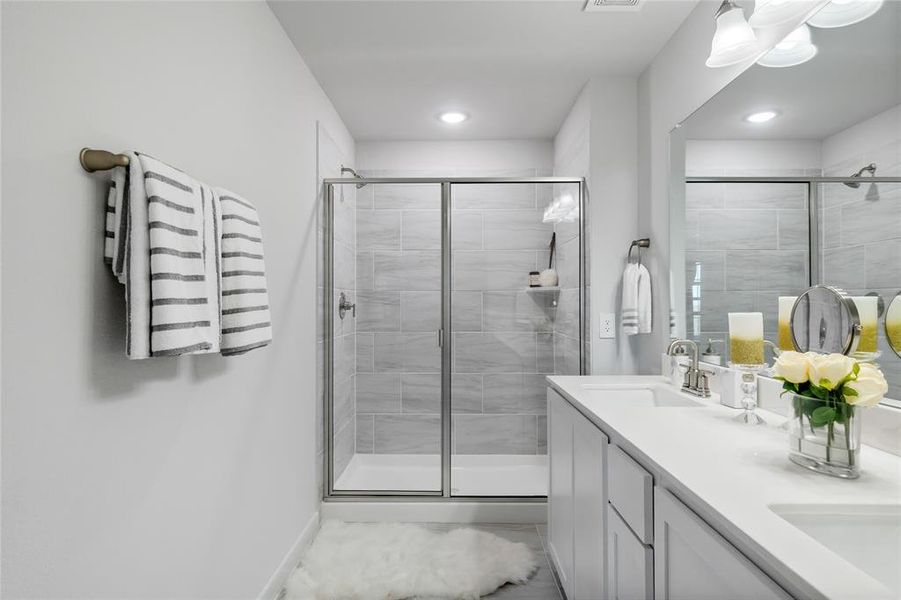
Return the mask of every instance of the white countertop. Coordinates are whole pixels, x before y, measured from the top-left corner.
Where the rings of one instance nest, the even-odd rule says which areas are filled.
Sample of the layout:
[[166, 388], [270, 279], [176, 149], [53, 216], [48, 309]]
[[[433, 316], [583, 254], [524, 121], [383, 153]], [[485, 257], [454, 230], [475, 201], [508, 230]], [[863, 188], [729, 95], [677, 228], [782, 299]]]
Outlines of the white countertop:
[[592, 400], [581, 386], [670, 383], [663, 377], [558, 377], [548, 377], [549, 384], [638, 461], [662, 476], [654, 482], [674, 491], [680, 498], [789, 591], [806, 597], [836, 599], [867, 599], [896, 597], [883, 585], [768, 509], [771, 504], [861, 504], [880, 505], [901, 503], [901, 458], [866, 446], [861, 449], [861, 478], [844, 480], [809, 471], [789, 461], [787, 431], [779, 428], [786, 418], [761, 410], [768, 424], [752, 427], [731, 420], [738, 411], [698, 398], [704, 407], [629, 408], [615, 402]]

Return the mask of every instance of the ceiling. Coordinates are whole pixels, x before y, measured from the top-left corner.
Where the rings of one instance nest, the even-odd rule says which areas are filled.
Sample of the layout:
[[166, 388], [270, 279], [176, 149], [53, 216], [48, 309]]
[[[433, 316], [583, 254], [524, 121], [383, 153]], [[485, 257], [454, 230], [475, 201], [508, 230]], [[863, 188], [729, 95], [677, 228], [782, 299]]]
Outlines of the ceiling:
[[[584, 83], [596, 72], [637, 76], [642, 72], [695, 5], [698, 0], [645, 0], [638, 11], [582, 12], [583, 0], [528, 1], [350, 0], [269, 0], [269, 5], [357, 140], [502, 139], [515, 138], [548, 139], [554, 136]], [[436, 117], [442, 110], [462, 110], [472, 117], [456, 128], [439, 122]]]
[[[901, 2], [889, 1], [872, 17], [855, 25], [833, 29], [811, 28], [813, 41], [819, 48], [818, 54], [809, 62], [790, 68], [770, 68], [755, 66], [744, 73], [687, 119], [684, 125], [688, 139], [798, 139], [821, 140], [901, 103]], [[748, 114], [763, 110], [777, 110], [782, 114], [765, 125], [753, 125], [743, 120]]]

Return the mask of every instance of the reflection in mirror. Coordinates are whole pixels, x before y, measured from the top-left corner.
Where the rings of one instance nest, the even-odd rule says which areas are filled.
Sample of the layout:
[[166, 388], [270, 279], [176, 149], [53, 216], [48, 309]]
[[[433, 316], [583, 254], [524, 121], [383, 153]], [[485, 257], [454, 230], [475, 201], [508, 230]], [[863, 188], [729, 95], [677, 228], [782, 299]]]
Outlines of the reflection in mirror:
[[898, 292], [892, 300], [887, 309], [885, 315], [885, 334], [889, 346], [900, 359], [901, 357], [901, 292]]
[[861, 326], [858, 312], [855, 302], [840, 290], [829, 286], [817, 285], [801, 294], [794, 305], [791, 313], [790, 326], [795, 348], [802, 352], [806, 352], [851, 354], [857, 351], [860, 341]]
[[[871, 359], [877, 357], [890, 385], [888, 397], [901, 400], [901, 359], [888, 339], [889, 304], [901, 287], [901, 2], [886, 2], [873, 17], [852, 25], [833, 29], [810, 27], [811, 42], [819, 49], [810, 61], [784, 69], [754, 65], [671, 132], [670, 226], [671, 286], [670, 301], [679, 336], [701, 342], [726, 336], [728, 312], [763, 312], [765, 337], [785, 349], [793, 344], [787, 326], [786, 308], [809, 287], [820, 283], [842, 289], [855, 300], [864, 328], [859, 350]], [[818, 329], [807, 332], [806, 343], [818, 340]]]

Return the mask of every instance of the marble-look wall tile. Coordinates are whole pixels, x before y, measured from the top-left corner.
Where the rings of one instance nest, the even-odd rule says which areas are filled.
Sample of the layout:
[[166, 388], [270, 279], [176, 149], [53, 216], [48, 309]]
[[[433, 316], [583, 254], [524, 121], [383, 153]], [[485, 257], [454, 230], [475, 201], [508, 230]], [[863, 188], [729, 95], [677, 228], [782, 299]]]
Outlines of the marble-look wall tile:
[[460, 210], [454, 209], [452, 212], [452, 222], [451, 231], [452, 239], [451, 244], [452, 254], [461, 251], [479, 250], [483, 249], [483, 212], [475, 210]]
[[539, 416], [537, 419], [537, 454], [547, 454], [547, 442], [548, 436], [547, 417], [543, 416]]
[[441, 188], [440, 184], [374, 184], [374, 195], [373, 206], [377, 209], [441, 209]]
[[729, 251], [726, 255], [726, 286], [728, 290], [769, 290], [792, 289], [796, 287], [806, 288], [808, 284], [808, 263], [806, 251], [786, 251], [766, 250], [764, 251]]
[[546, 415], [546, 379], [545, 375], [517, 373], [518, 374], [485, 374], [483, 377], [484, 413], [490, 413], [529, 414]]
[[374, 372], [407, 372], [430, 373], [440, 372], [441, 363], [440, 358], [440, 350], [437, 343], [437, 333], [376, 333], [374, 339]]
[[355, 448], [356, 453], [365, 454], [369, 454], [373, 453], [374, 415], [357, 415], [356, 419]]
[[529, 271], [537, 270], [536, 251], [482, 251], [480, 252], [459, 252], [455, 254], [453, 265], [453, 282], [455, 290], [468, 290], [473, 291], [521, 289], [527, 287]]
[[441, 264], [439, 251], [414, 251], [398, 252], [376, 251], [374, 255], [374, 289], [381, 290], [412, 291], [441, 290]]
[[868, 245], [866, 249], [866, 283], [868, 288], [889, 288], [901, 291], [901, 239], [897, 240]]
[[485, 211], [483, 215], [484, 229], [484, 249], [489, 250], [531, 250], [542, 251], [547, 249], [553, 232], [553, 223], [543, 223], [543, 211], [531, 210], [520, 211], [506, 210]]
[[440, 250], [442, 231], [440, 210], [404, 210], [402, 220], [402, 249], [407, 250]]
[[487, 331], [500, 331], [549, 332], [553, 330], [552, 309], [545, 306], [542, 298], [524, 291], [501, 291], [483, 292], [482, 330]]
[[701, 290], [725, 290], [725, 253], [721, 251], [686, 251], [686, 287], [689, 288], [694, 285], [699, 285]]
[[725, 195], [725, 209], [805, 209], [808, 194], [807, 185], [802, 183], [732, 183], [726, 184]]
[[[559, 286], [569, 288], [578, 288], [580, 280], [580, 251], [578, 239], [574, 239], [558, 246], [558, 254], [554, 265], [558, 272]], [[549, 257], [549, 252], [538, 252], [539, 262], [538, 269], [540, 270], [547, 268]]]
[[454, 415], [454, 451], [458, 454], [537, 454], [537, 418], [532, 415]]
[[368, 251], [364, 252], [357, 252], [355, 265], [356, 271], [356, 290], [370, 290], [374, 289], [374, 264], [373, 266], [374, 257], [372, 252]]
[[521, 372], [537, 372], [537, 346], [535, 333], [494, 332], [490, 333], [458, 333], [454, 337], [454, 356], [455, 371], [460, 373]]
[[560, 375], [576, 375], [580, 374], [580, 343], [578, 339], [559, 334], [554, 334], [553, 339], [555, 360], [553, 373]]
[[[556, 359], [555, 354], [554, 333], [536, 333], [537, 353], [537, 372], [541, 374], [553, 374], [557, 371], [555, 365]], [[579, 374], [578, 366], [573, 374]]]
[[401, 413], [401, 374], [364, 374], [360, 373], [356, 378], [356, 413]]
[[778, 248], [782, 250], [807, 250], [809, 247], [809, 212], [805, 209], [794, 209], [790, 210], [777, 210], [778, 228]]
[[346, 245], [341, 243], [335, 243], [333, 256], [334, 266], [334, 287], [341, 289], [355, 289], [355, 273], [356, 255], [354, 250]]
[[400, 331], [401, 323], [401, 292], [358, 291], [355, 299], [356, 307], [356, 326], [358, 332], [395, 332]]
[[858, 246], [831, 248], [825, 249], [822, 254], [822, 276], [825, 283], [845, 289], [864, 288], [866, 284], [866, 269], [862, 267], [866, 266], [866, 246]]
[[441, 410], [441, 373], [433, 374], [404, 374], [402, 378], [402, 387], [403, 413], [426, 413], [439, 414]]
[[[756, 292], [752, 291], [739, 292], [735, 291], [703, 291], [700, 298], [700, 326], [703, 331], [727, 331], [727, 313], [732, 312], [754, 312], [757, 299]], [[691, 331], [692, 316], [691, 305], [689, 304], [688, 313], [688, 331]]]
[[346, 468], [350, 461], [353, 455], [355, 446], [355, 427], [353, 422], [349, 422], [334, 434], [333, 443], [334, 453], [332, 458], [335, 482], [339, 478]]
[[356, 373], [370, 373], [374, 371], [374, 335], [371, 333], [358, 333], [356, 336]]
[[452, 208], [457, 209], [522, 209], [537, 208], [537, 198], [535, 184], [460, 184], [452, 187]]
[[721, 183], [690, 183], [685, 185], [685, 205], [686, 209], [713, 209], [724, 208], [725, 196], [725, 184]]
[[700, 249], [706, 250], [753, 249], [775, 249], [777, 245], [777, 216], [774, 210], [744, 210], [740, 212], [732, 210], [705, 210], [699, 212]]
[[868, 202], [864, 201], [843, 205], [841, 211], [841, 237], [843, 245], [870, 243], [880, 242], [901, 237], [901, 211], [898, 207], [898, 201], [888, 201]]
[[355, 400], [354, 377], [338, 379], [334, 382], [333, 404], [333, 431], [336, 432], [347, 425], [348, 422], [352, 421], [355, 413]]
[[394, 210], [361, 210], [357, 213], [357, 251], [368, 250], [401, 250], [401, 212]]
[[482, 385], [483, 375], [479, 373], [470, 374], [462, 373], [454, 373], [452, 376], [452, 398], [451, 407], [453, 413], [483, 413], [483, 394]]
[[441, 432], [439, 415], [414, 415], [400, 414], [398, 415], [374, 415], [374, 453], [379, 454], [438, 454], [440, 450]]

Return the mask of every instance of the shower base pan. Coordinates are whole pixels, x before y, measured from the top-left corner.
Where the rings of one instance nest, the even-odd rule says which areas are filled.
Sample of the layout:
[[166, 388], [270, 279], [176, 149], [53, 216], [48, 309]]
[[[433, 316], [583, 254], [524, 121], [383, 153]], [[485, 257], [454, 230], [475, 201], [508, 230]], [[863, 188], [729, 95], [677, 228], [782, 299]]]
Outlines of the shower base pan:
[[[527, 497], [546, 496], [548, 489], [548, 461], [546, 455], [452, 455], [451, 495], [472, 497], [479, 496]], [[441, 463], [439, 455], [369, 454], [355, 454], [335, 484], [334, 489], [345, 491], [437, 491], [441, 490]]]

